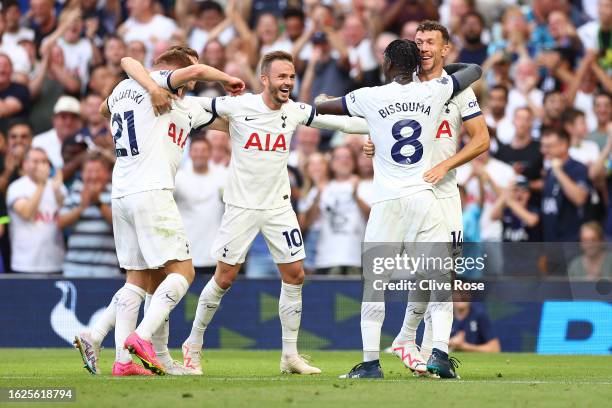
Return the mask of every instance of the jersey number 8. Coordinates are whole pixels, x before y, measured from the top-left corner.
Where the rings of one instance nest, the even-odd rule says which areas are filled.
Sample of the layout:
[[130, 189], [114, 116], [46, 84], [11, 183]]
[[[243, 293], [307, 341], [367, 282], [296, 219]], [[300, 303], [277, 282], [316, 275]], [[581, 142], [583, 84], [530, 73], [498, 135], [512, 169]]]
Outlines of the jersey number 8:
[[[395, 123], [392, 128], [392, 136], [398, 141], [391, 147], [391, 154], [394, 161], [400, 164], [406, 164], [408, 165], [417, 163], [423, 157], [423, 145], [418, 140], [421, 134], [421, 126], [417, 121], [410, 119], [404, 119]], [[402, 153], [402, 148], [405, 146], [412, 146], [414, 150], [411, 154], [407, 155]], [[410, 136], [402, 136], [401, 131], [406, 127], [411, 128], [413, 132]]]

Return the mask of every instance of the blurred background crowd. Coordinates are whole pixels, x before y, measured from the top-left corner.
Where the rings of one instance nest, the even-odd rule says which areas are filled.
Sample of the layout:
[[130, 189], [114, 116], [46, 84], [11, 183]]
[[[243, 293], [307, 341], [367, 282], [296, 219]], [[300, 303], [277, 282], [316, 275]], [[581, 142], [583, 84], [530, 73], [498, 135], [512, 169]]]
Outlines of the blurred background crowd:
[[[202, 62], [244, 79], [250, 92], [260, 92], [257, 62], [266, 51], [283, 50], [294, 54], [298, 78], [292, 99], [312, 103], [318, 93], [341, 96], [358, 87], [381, 85], [382, 50], [395, 38], [414, 39], [418, 23], [426, 19], [439, 20], [451, 32], [452, 50], [447, 60], [481, 64], [485, 75], [474, 87], [492, 138], [491, 150], [457, 171], [464, 211], [464, 242], [478, 243], [503, 258], [499, 243], [585, 242], [575, 259], [564, 263], [563, 274], [594, 280], [612, 275], [612, 255], [602, 243], [612, 238], [612, 0], [159, 0], [3, 0], [0, 18], [0, 136], [0, 244], [3, 272], [105, 277], [121, 274], [114, 251], [110, 202], [110, 182], [115, 153], [109, 123], [98, 114], [98, 106], [124, 76], [119, 62], [128, 55], [150, 67], [155, 57], [172, 45], [188, 45], [198, 51]], [[307, 252], [305, 267], [309, 273], [322, 275], [361, 274], [361, 244], [372, 200], [372, 161], [362, 154], [363, 136], [332, 133], [302, 126], [293, 137], [288, 171], [292, 185], [293, 205], [299, 216]], [[192, 136], [177, 178], [175, 196], [191, 241], [196, 269], [206, 274], [215, 270], [209, 249], [223, 214], [222, 195], [232, 148], [227, 133], [209, 130]], [[253, 278], [278, 274], [261, 235], [251, 247], [244, 273]], [[222, 86], [199, 83], [195, 95], [222, 96]], [[528, 273], [552, 275], [546, 263], [535, 263]], [[455, 135], [465, 144], [468, 134]]]

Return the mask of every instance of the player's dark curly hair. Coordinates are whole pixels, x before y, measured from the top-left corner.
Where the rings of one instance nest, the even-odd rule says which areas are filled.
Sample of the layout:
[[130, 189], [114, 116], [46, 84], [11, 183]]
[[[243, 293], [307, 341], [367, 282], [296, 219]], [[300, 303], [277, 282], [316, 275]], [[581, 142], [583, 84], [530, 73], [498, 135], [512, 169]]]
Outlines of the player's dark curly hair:
[[412, 74], [420, 64], [420, 52], [415, 42], [410, 40], [398, 39], [391, 42], [384, 51], [384, 56], [389, 59], [394, 68], [403, 73]]

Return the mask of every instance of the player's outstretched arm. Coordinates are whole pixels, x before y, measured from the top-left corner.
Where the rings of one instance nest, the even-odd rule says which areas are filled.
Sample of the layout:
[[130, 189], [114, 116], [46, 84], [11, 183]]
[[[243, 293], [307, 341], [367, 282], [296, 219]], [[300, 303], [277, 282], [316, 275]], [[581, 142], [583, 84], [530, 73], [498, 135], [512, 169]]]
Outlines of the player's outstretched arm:
[[345, 115], [345, 112], [342, 98], [331, 98], [325, 95], [319, 95], [315, 100], [315, 105], [317, 112], [322, 115]]
[[451, 76], [453, 79], [454, 91], [453, 96], [464, 90], [481, 77], [482, 73], [481, 67], [476, 64], [456, 63], [445, 66], [445, 69], [448, 73], [452, 72]]
[[121, 61], [121, 66], [128, 75], [130, 77], [140, 84], [150, 95], [153, 109], [156, 116], [163, 114], [171, 110], [172, 101], [177, 97], [167, 90], [161, 87], [151, 78], [149, 73], [140, 62], [130, 57], [124, 57]]
[[367, 123], [364, 118], [332, 115], [321, 115], [317, 114], [313, 119], [309, 126], [320, 129], [337, 130], [345, 133], [360, 134], [369, 134], [369, 129]]

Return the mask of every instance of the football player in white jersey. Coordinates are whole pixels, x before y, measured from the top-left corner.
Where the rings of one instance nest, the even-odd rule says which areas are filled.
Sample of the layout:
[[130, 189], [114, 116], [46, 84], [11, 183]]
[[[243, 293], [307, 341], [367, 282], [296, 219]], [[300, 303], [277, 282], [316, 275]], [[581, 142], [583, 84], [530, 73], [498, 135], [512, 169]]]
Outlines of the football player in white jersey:
[[[456, 168], [488, 150], [490, 140], [487, 126], [472, 88], [469, 87], [449, 100], [439, 118], [433, 146], [432, 159], [433, 168], [425, 174], [425, 179], [434, 185], [434, 193], [439, 202], [449, 230], [448, 241], [452, 243], [455, 256], [460, 256], [463, 239], [463, 227], [461, 202], [456, 177]], [[413, 79], [417, 82], [435, 79], [447, 74], [444, 70], [444, 58], [449, 50], [449, 33], [443, 25], [433, 21], [424, 21], [418, 25], [415, 41], [421, 52], [421, 62], [418, 72], [414, 73]], [[390, 349], [409, 368], [413, 370], [417, 364], [428, 360], [432, 350], [432, 332], [430, 307], [424, 315], [425, 327], [420, 353], [415, 344], [416, 330], [423, 315], [414, 314], [411, 309], [407, 307], [402, 329], [395, 339]], [[457, 153], [462, 124], [469, 135], [469, 142]], [[364, 146], [364, 150], [368, 156], [372, 157], [375, 147], [369, 140]]]
[[[216, 119], [192, 98], [176, 99], [171, 112], [156, 117], [146, 89], [130, 78], [119, 83], [101, 107], [102, 114], [110, 118], [117, 156], [113, 174], [113, 225], [118, 258], [121, 266], [127, 270], [126, 285], [117, 292], [102, 318], [100, 334], [116, 320], [115, 340], [117, 351], [112, 375], [145, 375], [145, 370], [132, 362], [129, 352], [136, 354], [147, 369], [158, 374], [165, 374], [165, 367], [157, 360], [151, 338], [186, 292], [194, 277], [194, 271], [181, 218], [172, 196], [174, 179], [186, 140], [192, 129], [212, 124]], [[189, 75], [201, 80], [219, 81], [232, 91], [241, 92], [245, 83], [213, 68], [202, 65], [195, 65], [184, 52], [171, 49], [157, 58], [155, 68], [165, 70], [152, 73], [152, 77], [158, 85], [174, 90], [184, 83], [180, 75]], [[138, 311], [151, 277], [157, 269], [162, 269], [167, 276], [158, 286], [142, 321], [134, 333]], [[86, 364], [92, 372], [98, 368], [90, 356], [96, 354], [102, 339], [91, 339], [94, 344], [80, 345]], [[223, 130], [228, 128], [218, 121], [213, 127]], [[186, 68], [180, 73], [172, 76], [174, 68]], [[84, 339], [77, 336], [77, 344]]]
[[[374, 157], [374, 183], [377, 190], [377, 198], [372, 208], [364, 239], [366, 243], [391, 243], [446, 242], [448, 233], [441, 209], [434, 194], [432, 184], [425, 179], [426, 172], [431, 168], [434, 140], [438, 119], [450, 97], [466, 88], [480, 77], [481, 70], [477, 65], [464, 64], [452, 75], [421, 83], [413, 81], [413, 74], [420, 61], [420, 53], [415, 43], [407, 40], [395, 40], [386, 48], [383, 66], [384, 75], [390, 83], [381, 87], [361, 88], [340, 99], [316, 103], [320, 113], [345, 114], [363, 117], [367, 120], [371, 130], [371, 139], [378, 153]], [[384, 298], [379, 292], [376, 299], [363, 298], [361, 321], [364, 361], [353, 368], [344, 378], [381, 378], [383, 374], [379, 361], [380, 334], [385, 312]], [[441, 349], [446, 344], [446, 353], [442, 350], [443, 375], [455, 373], [447, 354], [450, 329], [448, 313], [452, 324], [452, 304], [449, 297], [446, 301], [435, 298], [425, 291], [421, 292], [412, 290], [409, 297], [409, 305], [414, 313], [423, 314], [427, 306], [427, 300], [432, 300], [432, 318], [435, 340], [441, 339]], [[430, 361], [427, 366], [422, 361], [413, 368], [421, 373], [427, 371]], [[367, 285], [372, 284], [365, 275]]]
[[[261, 65], [261, 79], [265, 88], [261, 94], [247, 94], [235, 97], [219, 97], [209, 102], [202, 97], [201, 102], [215, 115], [228, 120], [232, 145], [232, 152], [227, 186], [224, 192], [225, 211], [219, 232], [213, 246], [213, 255], [218, 260], [216, 272], [201, 293], [191, 334], [183, 344], [184, 364], [201, 372], [200, 354], [205, 330], [216, 312], [222, 297], [232, 285], [254, 239], [259, 232], [263, 234], [282, 279], [279, 301], [279, 313], [282, 329], [282, 351], [280, 370], [284, 373], [319, 374], [320, 370], [309, 365], [297, 352], [297, 340], [302, 311], [301, 293], [304, 276], [302, 261], [305, 257], [301, 232], [290, 202], [290, 189], [287, 167], [291, 138], [297, 126], [302, 125], [339, 130], [349, 133], [368, 133], [367, 124], [363, 119], [320, 115], [309, 104], [292, 102], [289, 98], [295, 83], [295, 70], [291, 55], [284, 52], [272, 52], [263, 57]], [[129, 72], [137, 80], [142, 79], [133, 72]]]

